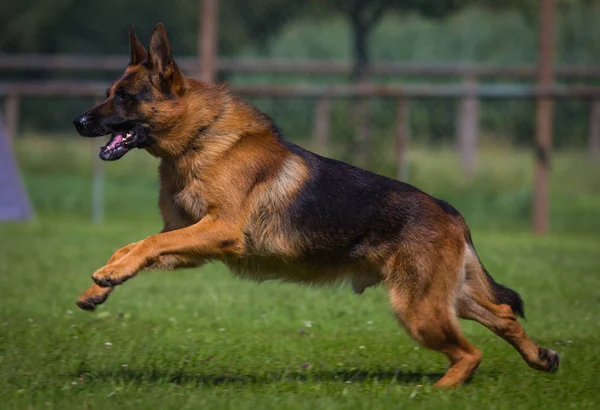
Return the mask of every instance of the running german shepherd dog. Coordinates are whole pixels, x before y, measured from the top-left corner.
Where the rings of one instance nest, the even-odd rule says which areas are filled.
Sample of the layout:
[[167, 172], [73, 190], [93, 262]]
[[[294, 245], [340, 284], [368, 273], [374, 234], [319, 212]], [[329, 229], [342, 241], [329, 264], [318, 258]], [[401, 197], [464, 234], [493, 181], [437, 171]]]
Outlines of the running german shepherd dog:
[[104, 161], [118, 160], [133, 148], [142, 148], [160, 159], [160, 184], [159, 203], [164, 223], [162, 232], [117, 250], [103, 267], [92, 274], [94, 284], [78, 298], [78, 306], [89, 311], [105, 301], [112, 290], [144, 269], [172, 269], [197, 267], [209, 260], [220, 260], [236, 274], [258, 280], [276, 279], [309, 284], [325, 284], [348, 280], [359, 295], [367, 288], [382, 282], [387, 289], [395, 315], [406, 331], [422, 345], [445, 354], [452, 364], [446, 374], [436, 383], [437, 387], [454, 387], [464, 382], [480, 364], [483, 355], [461, 334], [457, 318], [476, 320], [513, 345], [532, 368], [554, 373], [559, 367], [559, 354], [535, 344], [526, 334], [515, 315], [523, 316], [523, 303], [518, 293], [495, 282], [478, 259], [467, 225], [457, 210], [447, 203], [430, 196], [412, 186], [309, 152], [285, 140], [269, 117], [229, 92], [224, 86], [208, 84], [183, 76], [174, 61], [164, 25], [156, 25], [146, 51], [131, 28], [130, 35], [131, 59], [122, 76], [108, 89], [106, 100], [73, 120], [80, 135], [88, 137], [111, 136], [99, 155]]

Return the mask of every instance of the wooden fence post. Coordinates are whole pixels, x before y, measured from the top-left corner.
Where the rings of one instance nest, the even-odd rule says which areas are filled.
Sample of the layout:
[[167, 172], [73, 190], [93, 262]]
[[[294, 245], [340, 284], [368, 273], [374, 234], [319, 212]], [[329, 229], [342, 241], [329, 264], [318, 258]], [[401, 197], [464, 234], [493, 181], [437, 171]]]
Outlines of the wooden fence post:
[[464, 84], [468, 91], [467, 95], [462, 98], [459, 104], [457, 123], [457, 132], [460, 161], [465, 175], [472, 177], [475, 171], [476, 165], [476, 154], [478, 134], [479, 112], [479, 99], [475, 94], [475, 90], [477, 86], [477, 79], [473, 76], [469, 76], [465, 78]]
[[[90, 146], [92, 157], [92, 185], [91, 202], [92, 222], [95, 224], [100, 224], [104, 219], [104, 198], [105, 176], [105, 164], [99, 157], [99, 149], [103, 142], [101, 139], [91, 138], [90, 141]], [[102, 99], [96, 98], [93, 103], [96, 105], [102, 102]]]
[[202, 82], [215, 83], [217, 79], [217, 63], [218, 23], [218, 16], [219, 0], [199, 0], [198, 9], [198, 39], [197, 43], [198, 49], [198, 65], [200, 72], [200, 78]]
[[588, 144], [590, 157], [592, 160], [596, 160], [600, 159], [600, 99], [595, 99], [591, 101], [590, 115]]
[[396, 179], [401, 180], [408, 180], [408, 165], [406, 159], [406, 150], [409, 138], [409, 107], [407, 98], [404, 97], [397, 100], [396, 109]]
[[[536, 151], [536, 160], [534, 182], [533, 213], [533, 232], [537, 235], [545, 235], [549, 230], [549, 184], [550, 162], [553, 134], [554, 104], [553, 98], [548, 96], [541, 96], [537, 98], [536, 117], [536, 137], [535, 141]], [[538, 44], [538, 86], [543, 87], [549, 87], [554, 84], [555, 24], [556, 4], [555, 0], [540, 0]]]
[[317, 101], [315, 109], [314, 118], [313, 139], [316, 152], [322, 155], [327, 155], [329, 150], [330, 136], [330, 125], [332, 102], [330, 98], [326, 96], [324, 96]]
[[4, 105], [4, 116], [5, 130], [7, 134], [9, 143], [12, 147], [18, 131], [20, 100], [19, 96], [16, 94], [7, 94]]

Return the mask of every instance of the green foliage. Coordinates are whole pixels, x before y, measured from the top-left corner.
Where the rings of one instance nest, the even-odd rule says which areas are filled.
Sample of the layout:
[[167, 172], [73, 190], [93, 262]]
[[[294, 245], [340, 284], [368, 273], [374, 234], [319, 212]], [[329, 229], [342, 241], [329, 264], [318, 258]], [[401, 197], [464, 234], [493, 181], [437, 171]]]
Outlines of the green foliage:
[[359, 0], [313, 0], [309, 1], [315, 12], [321, 15], [325, 12], [336, 13], [341, 13], [342, 15], [361, 20], [361, 23], [368, 25], [375, 23], [384, 14], [396, 11], [405, 12], [417, 12], [424, 16], [437, 18], [445, 16], [468, 4], [468, 0], [375, 0], [367, 2]]
[[[127, 33], [131, 24], [135, 25], [142, 39], [148, 37], [154, 25], [161, 21], [167, 26], [175, 54], [188, 55], [196, 52], [198, 0], [174, 0], [167, 3], [136, 0], [111, 0], [80, 2], [73, 0], [5, 0], [0, 7], [0, 49], [4, 52], [48, 52], [102, 54], [124, 54], [127, 50]], [[221, 8], [227, 13], [220, 21], [219, 42], [221, 55], [234, 54], [245, 46], [264, 43], [268, 37], [278, 30], [296, 15], [294, 7], [274, 0], [258, 0], [251, 2], [236, 0], [222, 0]]]
[[[123, 55], [127, 53], [127, 29], [134, 23], [142, 39], [146, 39], [156, 22], [161, 21], [167, 25], [176, 57], [196, 53], [197, 32], [196, 23], [198, 2], [190, 0], [175, 0], [169, 3], [134, 0], [108, 0], [101, 2], [74, 2], [70, 0], [6, 0], [0, 4], [0, 49], [4, 52], [49, 52]], [[408, 7], [412, 2], [391, 2], [368, 40], [372, 61], [383, 60], [434, 64], [441, 62], [503, 64], [534, 64], [536, 59], [536, 21], [528, 16], [527, 10], [532, 1], [514, 9], [502, 2], [502, 7], [483, 7], [485, 1], [480, 1], [442, 19], [431, 20], [399, 6]], [[295, 58], [310, 58], [348, 61], [352, 59], [352, 43], [351, 28], [344, 14], [331, 7], [335, 2], [295, 2], [222, 0], [220, 13], [219, 52], [224, 56]], [[597, 1], [559, 1], [557, 36], [557, 61], [566, 65], [596, 65], [600, 56], [599, 5]], [[534, 106], [530, 102], [503, 100], [482, 103], [481, 131], [488, 138], [509, 139], [514, 142], [530, 143], [534, 121]], [[454, 140], [456, 105], [454, 101], [411, 101], [411, 133], [413, 139], [438, 144]], [[72, 117], [90, 106], [93, 102], [83, 99], [28, 99], [22, 103], [21, 130], [70, 130]], [[558, 146], [582, 145], [587, 138], [589, 109], [587, 102], [561, 101], [556, 106], [556, 128], [555, 141]], [[277, 119], [286, 134], [307, 138], [312, 131], [313, 102], [304, 100], [262, 101], [258, 104]], [[303, 77], [276, 75], [236, 75], [226, 77], [231, 83], [277, 83], [286, 84], [343, 83], [349, 80], [344, 76]], [[392, 135], [394, 127], [394, 102], [374, 100], [371, 104], [376, 139]], [[81, 73], [2, 73], [0, 79], [98, 79], [109, 83], [117, 74]], [[333, 135], [346, 142], [352, 139], [354, 131], [349, 125], [348, 103], [340, 101], [334, 104]], [[384, 83], [426, 82], [428, 77], [374, 79]], [[506, 82], [506, 79], [488, 78], [484, 82]], [[440, 2], [418, 2], [422, 7]], [[581, 80], [581, 84], [598, 84], [591, 80]], [[452, 82], [461, 79], [443, 79]]]
[[[445, 63], [477, 63], [493, 65], [534, 65], [536, 61], [536, 29], [520, 10], [493, 10], [471, 7], [440, 21], [429, 21], [415, 14], [404, 15], [387, 14], [372, 34], [370, 46], [373, 61], [397, 61], [428, 64]], [[268, 55], [275, 58], [350, 60], [352, 46], [349, 26], [342, 17], [329, 21], [300, 20], [287, 26], [281, 34], [271, 40]], [[573, 6], [564, 8], [558, 16], [557, 39], [557, 63], [563, 65], [596, 65], [600, 55], [599, 29], [596, 23], [600, 17], [600, 7]], [[532, 143], [535, 107], [532, 101], [521, 100], [482, 101], [480, 119], [481, 133], [487, 137], [525, 144]], [[436, 144], [453, 142], [455, 134], [456, 100], [417, 100], [410, 103], [410, 130], [413, 139]], [[589, 104], [585, 101], [564, 100], [556, 103], [555, 142], [557, 146], [582, 146], [588, 138]], [[290, 112], [281, 107], [275, 117], [281, 123], [283, 130], [296, 136], [310, 135], [312, 128], [311, 118], [314, 107], [312, 102], [295, 101], [283, 104]], [[394, 102], [378, 100], [371, 103], [377, 138], [392, 137], [395, 124]], [[333, 77], [309, 78], [236, 75], [230, 78], [232, 82], [246, 83], [287, 82], [305, 83], [309, 82], [336, 83], [348, 82], [347, 78]], [[349, 115], [344, 102], [336, 102], [333, 130], [335, 135], [348, 141], [354, 132], [348, 125]], [[379, 82], [396, 84], [432, 82], [431, 77], [414, 77], [374, 79]], [[505, 83], [512, 80], [497, 78], [483, 78], [484, 83]], [[587, 79], [571, 83], [597, 85], [597, 81]], [[443, 79], [444, 83], [461, 81], [461, 79]], [[272, 107], [267, 103], [263, 103], [267, 111]], [[533, 78], [521, 83], [530, 84]]]
[[223, 0], [220, 5], [221, 10], [225, 12], [225, 18], [221, 18], [219, 22], [223, 28], [220, 32], [220, 46], [226, 47], [219, 50], [222, 55], [235, 54], [242, 46], [254, 44], [258, 54], [265, 50], [267, 41], [283, 27], [298, 16], [302, 9], [302, 3], [297, 1], [261, 0], [250, 1], [238, 0]]

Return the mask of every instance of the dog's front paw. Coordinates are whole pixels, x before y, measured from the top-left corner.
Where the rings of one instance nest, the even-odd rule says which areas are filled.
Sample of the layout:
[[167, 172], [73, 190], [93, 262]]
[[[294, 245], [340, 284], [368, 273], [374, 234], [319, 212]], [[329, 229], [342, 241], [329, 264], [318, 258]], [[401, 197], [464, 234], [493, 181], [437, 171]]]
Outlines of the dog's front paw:
[[132, 272], [125, 267], [117, 263], [116, 263], [106, 265], [98, 270], [92, 275], [92, 279], [98, 286], [105, 287], [114, 287], [119, 285], [134, 275], [135, 272]]
[[81, 295], [79, 297], [76, 303], [78, 307], [84, 310], [92, 311], [95, 310], [96, 306], [102, 304], [108, 297], [112, 290], [112, 287], [101, 287], [95, 284], [89, 288]]

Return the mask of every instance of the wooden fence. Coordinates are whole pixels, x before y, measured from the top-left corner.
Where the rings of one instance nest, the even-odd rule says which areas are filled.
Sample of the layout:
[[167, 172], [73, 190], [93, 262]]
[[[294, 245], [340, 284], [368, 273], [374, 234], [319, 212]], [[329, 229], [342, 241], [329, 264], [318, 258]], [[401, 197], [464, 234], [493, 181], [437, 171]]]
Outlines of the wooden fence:
[[[394, 62], [373, 62], [368, 71], [369, 76], [388, 76], [395, 77], [402, 76], [471, 78], [490, 77], [509, 79], [533, 79], [539, 74], [535, 65], [507, 65], [503, 66], [476, 64], [455, 64], [451, 63], [429, 64]], [[121, 72], [128, 62], [128, 57], [111, 55], [101, 56], [58, 54], [53, 55], [32, 53], [22, 54], [12, 54], [0, 53], [0, 71], [57, 71], [61, 70], [80, 71], [110, 71]], [[352, 68], [349, 62], [341, 61], [307, 60], [303, 59], [227, 58], [220, 57], [215, 62], [217, 71], [225, 73], [244, 73], [294, 75], [340, 75], [349, 76]], [[555, 70], [556, 77], [566, 79], [600, 79], [600, 67], [580, 66], [558, 66]], [[179, 67], [190, 76], [200, 71], [197, 57], [178, 57], [177, 62]]]
[[[314, 145], [320, 153], [326, 154], [330, 139], [331, 101], [335, 99], [346, 99], [355, 97], [392, 99], [396, 101], [397, 133], [396, 144], [401, 147], [396, 149], [397, 176], [401, 179], [405, 176], [403, 161], [408, 131], [409, 116], [408, 111], [409, 101], [416, 99], [454, 99], [458, 101], [456, 124], [457, 144], [463, 170], [467, 176], [471, 176], [475, 170], [480, 99], [533, 99], [544, 97], [555, 99], [577, 99], [590, 101], [589, 153], [596, 159], [600, 154], [600, 86], [531, 86], [511, 84], [482, 85], [469, 77], [463, 84], [429, 85], [412, 84], [400, 85], [377, 85], [373, 84], [324, 86], [312, 85], [295, 86], [291, 85], [232, 85], [231, 89], [238, 94], [248, 97], [279, 98], [299, 98], [315, 100], [313, 135]], [[7, 134], [11, 140], [17, 132], [19, 117], [19, 105], [21, 97], [89, 97], [95, 100], [104, 96], [108, 83], [93, 81], [35, 81], [16, 82], [0, 82], [0, 97], [4, 98], [3, 113]]]
[[[558, 99], [576, 99], [590, 101], [589, 151], [592, 158], [600, 158], [600, 87], [584, 85], [559, 85], [548, 83], [542, 85], [504, 84], [484, 84], [482, 80], [490, 77], [511, 80], [535, 79], [539, 69], [534, 66], [493, 66], [450, 64], [428, 65], [382, 62], [373, 64], [369, 73], [370, 77], [410, 77], [454, 80], [447, 84], [380, 85], [376, 84], [318, 86], [314, 85], [231, 85], [232, 91], [247, 97], [282, 98], [301, 98], [315, 100], [313, 131], [314, 148], [326, 154], [329, 143], [332, 100], [357, 97], [390, 99], [394, 101], [397, 122], [395, 143], [397, 178], [404, 179], [406, 167], [404, 161], [407, 144], [410, 100], [429, 98], [457, 99], [456, 133], [461, 164], [466, 175], [472, 175], [475, 168], [480, 103], [481, 99], [531, 99], [551, 101]], [[0, 98], [4, 98], [3, 113], [8, 136], [12, 138], [18, 131], [20, 98], [28, 96], [47, 97], [89, 97], [97, 100], [103, 97], [108, 83], [93, 81], [13, 81], [0, 83]], [[78, 71], [121, 71], [127, 63], [127, 58], [119, 56], [107, 56], [41, 55], [37, 54], [17, 55], [0, 54], [0, 71]], [[282, 75], [348, 75], [351, 69], [350, 63], [302, 60], [226, 59], [216, 59], [216, 71], [224, 73], [248, 73]], [[600, 67], [555, 67], [555, 76], [565, 80], [600, 80]], [[191, 75], [198, 72], [198, 60], [194, 58], [180, 58], [178, 62], [183, 71]], [[101, 178], [94, 183], [96, 195], [101, 195]]]

